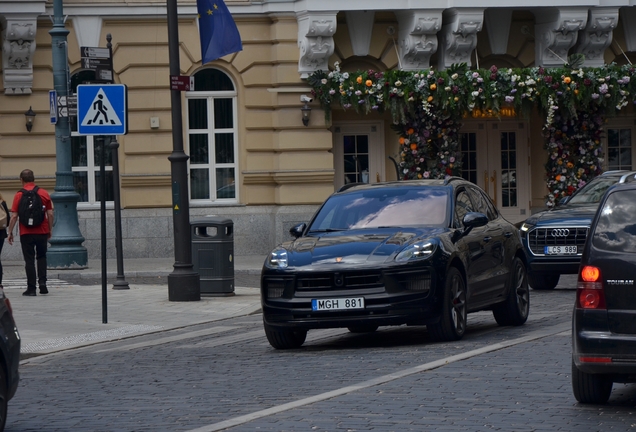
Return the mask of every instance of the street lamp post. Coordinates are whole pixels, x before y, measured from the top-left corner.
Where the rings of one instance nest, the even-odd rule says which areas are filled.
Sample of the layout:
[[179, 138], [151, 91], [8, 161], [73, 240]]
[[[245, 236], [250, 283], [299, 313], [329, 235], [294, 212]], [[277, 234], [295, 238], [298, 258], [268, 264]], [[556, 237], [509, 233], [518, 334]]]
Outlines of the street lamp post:
[[[56, 185], [51, 196], [56, 213], [52, 236], [49, 241], [51, 246], [47, 252], [47, 263], [49, 268], [86, 268], [88, 260], [87, 250], [82, 244], [85, 240], [79, 229], [77, 207], [80, 197], [74, 190], [71, 158], [70, 131], [69, 117], [59, 117], [55, 126], [56, 146]], [[63, 14], [63, 0], [54, 0], [53, 28], [49, 32], [52, 38], [52, 52], [54, 87], [58, 96], [68, 96], [69, 81], [67, 36], [69, 32], [64, 25], [65, 18]]]
[[[171, 90], [171, 103], [173, 150], [169, 158], [171, 165], [173, 221], [175, 257], [174, 271], [168, 275], [168, 281], [169, 301], [200, 301], [200, 283], [199, 274], [194, 271], [192, 261], [190, 224], [189, 219], [189, 203], [187, 177], [187, 164], [188, 156], [184, 153], [181, 94], [179, 90]], [[177, 0], [167, 0], [168, 41], [169, 53], [169, 68], [171, 76], [180, 76]]]

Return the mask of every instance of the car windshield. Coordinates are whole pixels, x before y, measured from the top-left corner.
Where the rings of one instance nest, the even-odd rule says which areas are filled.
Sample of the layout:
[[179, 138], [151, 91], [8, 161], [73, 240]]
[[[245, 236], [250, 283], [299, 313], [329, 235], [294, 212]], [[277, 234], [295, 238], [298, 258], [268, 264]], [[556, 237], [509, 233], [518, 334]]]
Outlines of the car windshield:
[[609, 178], [597, 178], [596, 180], [589, 183], [582, 188], [575, 194], [572, 197], [568, 202], [568, 204], [585, 204], [598, 203], [601, 199], [607, 189], [612, 185], [618, 182], [618, 178]]
[[369, 228], [409, 226], [447, 226], [447, 207], [449, 198], [447, 189], [431, 187], [417, 187], [413, 188], [401, 187], [368, 189], [333, 195], [325, 202], [309, 228], [309, 232]]

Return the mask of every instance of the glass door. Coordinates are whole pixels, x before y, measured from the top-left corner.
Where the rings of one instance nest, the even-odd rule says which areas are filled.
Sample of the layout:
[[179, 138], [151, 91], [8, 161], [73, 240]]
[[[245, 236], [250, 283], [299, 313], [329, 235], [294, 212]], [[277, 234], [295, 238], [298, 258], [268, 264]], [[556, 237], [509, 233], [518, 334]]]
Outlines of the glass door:
[[462, 176], [468, 180], [478, 185], [487, 192], [499, 210], [506, 219], [514, 223], [526, 219], [530, 214], [530, 204], [529, 200], [530, 192], [527, 128], [525, 122], [513, 121], [497, 121], [466, 122], [460, 135], [460, 140], [462, 152], [463, 170]]
[[346, 184], [355, 183], [373, 183], [385, 181], [384, 168], [384, 151], [382, 127], [381, 123], [349, 123], [347, 124], [339, 124], [334, 126], [334, 146], [333, 150], [335, 175], [334, 184], [336, 190]]

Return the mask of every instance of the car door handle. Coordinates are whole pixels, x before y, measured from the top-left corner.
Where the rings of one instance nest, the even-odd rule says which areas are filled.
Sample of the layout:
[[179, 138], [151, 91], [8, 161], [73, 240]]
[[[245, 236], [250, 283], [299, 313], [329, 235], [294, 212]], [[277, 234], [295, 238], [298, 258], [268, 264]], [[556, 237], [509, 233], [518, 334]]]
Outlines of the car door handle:
[[483, 238], [484, 242], [488, 242], [493, 238], [489, 236], [488, 236]]

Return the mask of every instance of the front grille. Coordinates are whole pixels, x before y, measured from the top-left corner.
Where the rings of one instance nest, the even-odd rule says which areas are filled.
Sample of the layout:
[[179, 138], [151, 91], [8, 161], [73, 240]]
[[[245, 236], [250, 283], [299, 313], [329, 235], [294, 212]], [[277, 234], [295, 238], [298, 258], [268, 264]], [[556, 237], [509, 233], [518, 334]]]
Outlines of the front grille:
[[584, 246], [589, 231], [589, 227], [551, 227], [549, 228], [537, 228], [528, 232], [528, 242], [530, 249], [534, 255], [544, 255], [545, 246], [577, 246], [580, 252]]
[[375, 271], [365, 271], [363, 272], [341, 272], [327, 273], [305, 274], [297, 276], [296, 287], [297, 291], [334, 290], [383, 287], [381, 272]]
[[291, 288], [293, 285], [293, 277], [288, 277], [270, 276], [263, 279], [262, 283], [268, 298], [279, 298], [283, 296], [286, 288]]
[[425, 275], [423, 276], [417, 277], [404, 281], [403, 283], [406, 289], [410, 291], [419, 292], [423, 293], [424, 292], [429, 292], [431, 283], [430, 275]]

